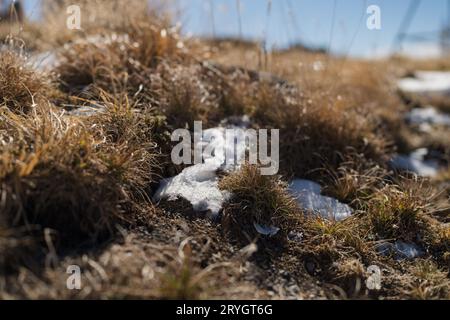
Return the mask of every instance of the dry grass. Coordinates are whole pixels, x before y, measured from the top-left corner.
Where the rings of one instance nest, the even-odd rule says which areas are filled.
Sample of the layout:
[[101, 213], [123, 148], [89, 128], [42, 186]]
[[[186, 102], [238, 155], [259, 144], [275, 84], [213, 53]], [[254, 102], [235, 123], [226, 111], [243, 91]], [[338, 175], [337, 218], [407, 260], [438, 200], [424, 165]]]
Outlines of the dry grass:
[[447, 274], [440, 269], [431, 261], [424, 260], [419, 262], [410, 268], [415, 279], [408, 284], [407, 287], [406, 294], [409, 298], [417, 300], [425, 300], [450, 299], [450, 291], [449, 293], [450, 282]]
[[[217, 227], [201, 221], [187, 220], [159, 212], [149, 221], [148, 229], [154, 232], [140, 232], [136, 230], [129, 232], [122, 228], [120, 234], [113, 242], [95, 248], [80, 255], [64, 257], [55, 267], [46, 268], [44, 272], [37, 275], [30, 270], [22, 269], [15, 275], [11, 275], [5, 278], [0, 277], [0, 297], [4, 299], [26, 298], [31, 299], [175, 299], [185, 298], [218, 299], [229, 297], [234, 299], [267, 298], [266, 294], [249, 281], [244, 279], [240, 272], [247, 264], [245, 256], [234, 256], [232, 247], [223, 240]], [[72, 291], [66, 289], [67, 269], [71, 265], [79, 265], [82, 271], [82, 289]], [[207, 239], [208, 247], [203, 245]], [[205, 268], [204, 263], [209, 264]]]
[[[17, 23], [10, 25], [4, 25], [0, 30], [0, 35], [11, 35], [18, 36], [26, 41], [27, 48], [43, 51], [57, 49], [65, 45], [90, 36], [104, 35], [112, 32], [119, 33], [127, 33], [133, 26], [137, 37], [141, 36], [148, 31], [145, 28], [151, 25], [155, 26], [161, 23], [168, 22], [168, 15], [162, 12], [166, 12], [167, 3], [160, 1], [153, 1], [151, 6], [146, 2], [138, 0], [133, 0], [125, 2], [118, 0], [97, 0], [89, 1], [85, 0], [77, 1], [76, 5], [80, 6], [81, 11], [82, 26], [81, 30], [72, 30], [67, 27], [67, 15], [66, 10], [68, 6], [73, 5], [71, 1], [64, 0], [60, 1], [42, 2], [42, 20], [46, 23], [35, 23], [26, 21], [20, 25]], [[142, 46], [154, 46], [151, 42], [147, 43], [141, 42]], [[144, 27], [143, 33], [139, 31], [139, 27]], [[117, 12], [122, 13], [117, 16]]]
[[352, 159], [351, 160], [343, 163], [340, 166], [337, 170], [329, 169], [325, 169], [324, 173], [322, 174], [325, 186], [325, 193], [341, 201], [341, 202], [350, 204], [354, 207], [358, 208], [362, 208], [365, 202], [371, 198], [375, 191], [382, 187], [388, 174], [387, 170], [374, 163], [372, 163], [362, 160], [356, 161]]
[[405, 187], [387, 186], [374, 196], [369, 203], [369, 208], [371, 223], [374, 229], [375, 234], [381, 239], [402, 239], [408, 241], [416, 240], [420, 235], [420, 231], [424, 229], [423, 220], [424, 216], [430, 216], [435, 209], [432, 200], [435, 195], [431, 193], [433, 191], [414, 185]]
[[78, 92], [85, 90], [87, 86], [95, 86], [112, 93], [129, 91], [131, 96], [139, 93], [139, 86], [148, 87], [152, 78], [147, 79], [150, 69], [155, 68], [161, 60], [177, 54], [177, 41], [172, 34], [167, 31], [167, 35], [162, 35], [160, 30], [151, 25], [131, 26], [127, 33], [113, 33], [97, 36], [92, 39], [78, 41], [71, 45], [66, 45], [65, 49], [60, 52], [59, 57], [63, 63], [55, 70], [60, 76], [61, 81], [66, 90]]
[[443, 202], [439, 201], [440, 193], [426, 182], [417, 181], [416, 179], [405, 179], [397, 185], [388, 185], [378, 191], [367, 203], [366, 214], [361, 223], [374, 240], [399, 240], [418, 244], [423, 247], [436, 263], [441, 267], [448, 268], [447, 254], [449, 249], [448, 236], [448, 226], [441, 223], [436, 219], [440, 212], [445, 212], [448, 201]]
[[[425, 146], [444, 151], [443, 160], [448, 162], [448, 142], [443, 131], [434, 131], [421, 138], [403, 122], [403, 112], [411, 108], [396, 93], [393, 80], [407, 69], [418, 67], [405, 61], [363, 61], [331, 57], [324, 54], [297, 49], [266, 54], [254, 43], [227, 41], [184, 41], [164, 14], [154, 14], [143, 1], [97, 1], [81, 1], [83, 12], [90, 12], [79, 31], [67, 31], [62, 7], [46, 7], [44, 23], [28, 24], [13, 34], [26, 42], [22, 44], [15, 39], [0, 55], [0, 298], [135, 299], [330, 298], [448, 299], [448, 283], [450, 235], [448, 225], [448, 195], [442, 192], [442, 184], [449, 181], [445, 175], [430, 181], [400, 177], [388, 169], [388, 161], [396, 149], [406, 152]], [[280, 129], [281, 176], [261, 177], [257, 166], [245, 165], [236, 173], [222, 173], [220, 187], [233, 193], [218, 224], [185, 215], [186, 201], [166, 208], [150, 203], [151, 196], [161, 179], [175, 175], [180, 168], [170, 163], [170, 132], [177, 128], [191, 128], [195, 120], [202, 120], [204, 128], [216, 126], [227, 117], [249, 115], [253, 128]], [[352, 217], [340, 222], [305, 215], [285, 188], [292, 177], [311, 178], [324, 185], [323, 193], [351, 205], [356, 211]], [[414, 241], [426, 251], [425, 260], [401, 261], [379, 255], [376, 248], [379, 241]], [[56, 52], [59, 64], [51, 75], [40, 74], [28, 66], [23, 54], [24, 48]], [[69, 292], [65, 286], [67, 265], [79, 265], [83, 271], [83, 290]], [[377, 292], [366, 289], [367, 267], [378, 264], [383, 270], [383, 289]], [[281, 228], [275, 237], [258, 234], [253, 224]], [[80, 109], [93, 106], [98, 111], [80, 117]], [[17, 25], [0, 30], [10, 33]]]
[[140, 206], [148, 203], [150, 186], [158, 171], [156, 163], [157, 152], [152, 140], [152, 124], [132, 111], [127, 103], [115, 101], [117, 104], [106, 101], [106, 112], [85, 122], [71, 117], [64, 116], [61, 112], [46, 104], [36, 106], [30, 115], [17, 115], [4, 106], [1, 111], [1, 124], [0, 131], [2, 146], [0, 171], [2, 200], [1, 205], [3, 228], [22, 228], [31, 234], [42, 233], [46, 229], [54, 230], [56, 234], [55, 242], [65, 247], [78, 247], [84, 243], [97, 241], [113, 234], [116, 223], [134, 223], [137, 219], [136, 213], [140, 213]]
[[302, 214], [297, 207], [293, 198], [289, 196], [286, 190], [286, 185], [275, 177], [262, 176], [258, 167], [249, 165], [245, 165], [241, 170], [228, 176], [224, 177], [220, 184], [221, 189], [231, 192], [233, 194], [233, 198], [224, 210], [223, 223], [225, 230], [244, 242], [251, 243], [258, 235], [255, 229], [254, 224], [271, 227], [274, 226], [283, 230], [277, 238], [281, 239], [286, 236], [286, 232], [300, 222]]
[[[1, 96], [0, 104], [5, 106], [16, 113], [28, 113], [38, 102], [43, 100], [49, 93], [51, 89], [50, 81], [46, 76], [38, 74], [26, 65], [26, 61], [24, 57], [11, 49], [0, 52], [0, 98]], [[13, 49], [17, 46], [13, 44], [9, 44]]]
[[370, 118], [349, 107], [343, 101], [331, 99], [309, 100], [304, 97], [296, 95], [292, 96], [286, 95], [281, 89], [269, 87], [263, 84], [252, 96], [254, 100], [247, 104], [251, 110], [251, 117], [260, 128], [280, 128], [280, 142], [281, 166], [286, 173], [301, 176], [308, 176], [313, 171], [321, 167], [327, 167], [336, 169], [352, 155], [363, 155], [359, 160], [373, 160], [383, 163], [389, 150], [389, 144], [383, 136], [377, 133], [376, 127]]

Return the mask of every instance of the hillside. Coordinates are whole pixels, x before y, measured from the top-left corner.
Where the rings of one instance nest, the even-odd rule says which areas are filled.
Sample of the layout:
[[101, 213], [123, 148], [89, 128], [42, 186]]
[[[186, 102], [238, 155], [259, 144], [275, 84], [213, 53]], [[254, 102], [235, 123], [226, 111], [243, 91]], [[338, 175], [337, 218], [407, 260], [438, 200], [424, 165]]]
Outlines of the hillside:
[[[168, 16], [150, 13], [141, 0], [110, 1], [83, 1], [83, 7], [92, 17], [84, 21], [82, 30], [67, 30], [63, 7], [49, 8], [41, 22], [26, 23], [22, 28], [10, 24], [0, 26], [3, 42], [0, 55], [0, 299], [450, 299], [450, 219], [450, 106], [448, 60], [416, 61], [400, 57], [372, 61], [338, 57], [299, 48], [269, 53], [262, 51], [258, 43], [215, 39], [183, 38]], [[178, 129], [194, 130], [194, 121], [201, 121], [205, 133], [222, 137], [225, 128], [279, 129], [279, 172], [275, 175], [261, 175], [260, 166], [244, 160], [248, 146], [215, 139], [215, 146], [237, 149], [242, 159], [232, 166], [224, 166], [217, 151], [206, 166], [173, 163], [171, 134]], [[80, 290], [67, 289], [68, 267], [77, 265], [82, 272]], [[370, 286], [374, 268], [382, 273], [379, 286]]]

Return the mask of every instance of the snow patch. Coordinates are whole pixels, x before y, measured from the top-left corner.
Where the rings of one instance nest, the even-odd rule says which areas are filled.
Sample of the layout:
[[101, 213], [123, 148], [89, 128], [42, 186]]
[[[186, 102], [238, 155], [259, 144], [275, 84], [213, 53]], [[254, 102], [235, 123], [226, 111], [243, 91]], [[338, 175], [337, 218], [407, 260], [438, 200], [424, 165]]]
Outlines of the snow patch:
[[94, 116], [98, 114], [106, 112], [106, 108], [103, 106], [95, 104], [91, 104], [88, 106], [74, 106], [72, 110], [68, 111], [67, 114], [71, 116], [84, 117], [89, 117]]
[[[247, 146], [244, 139], [226, 139], [226, 128], [221, 127], [204, 130], [202, 138], [199, 143], [203, 147], [208, 145], [215, 150], [212, 156], [205, 151], [203, 156], [204, 160], [203, 164], [194, 165], [185, 169], [177, 176], [163, 180], [154, 196], [155, 201], [159, 201], [166, 199], [170, 201], [174, 201], [180, 198], [184, 198], [190, 202], [196, 212], [209, 212], [210, 217], [213, 219], [217, 217], [222, 209], [223, 205], [231, 196], [228, 192], [219, 190], [217, 172], [220, 170], [230, 172], [238, 170], [245, 160]], [[227, 151], [234, 149], [235, 158], [234, 162], [226, 158]], [[260, 233], [267, 233], [267, 229], [260, 227]], [[269, 235], [275, 231], [271, 229]], [[233, 127], [237, 130], [243, 128]], [[244, 118], [242, 122], [247, 122]]]
[[322, 71], [325, 69], [324, 63], [322, 61], [318, 60], [319, 61], [314, 61], [312, 65], [313, 66], [313, 70], [317, 72]]
[[433, 107], [429, 107], [425, 108], [418, 108], [414, 109], [406, 116], [406, 120], [410, 123], [416, 125], [421, 125], [425, 124], [434, 125], [439, 125], [450, 126], [450, 115], [445, 114], [440, 112]]
[[339, 221], [341, 221], [351, 216], [353, 211], [348, 205], [344, 204], [333, 198], [324, 196], [321, 195], [322, 189], [320, 185], [314, 182], [308, 180], [296, 179], [289, 185], [289, 192], [294, 196], [301, 207], [306, 210], [320, 215], [324, 218]]
[[164, 179], [161, 183], [159, 188], [153, 197], [157, 202], [166, 199], [169, 201], [175, 201], [181, 198], [188, 200], [192, 205], [195, 212], [209, 212], [211, 218], [215, 218], [220, 212], [224, 203], [230, 198], [230, 193], [219, 190], [218, 182], [218, 178], [216, 174], [217, 167], [209, 164], [202, 164], [187, 168], [178, 175], [172, 178]]
[[291, 184], [288, 190], [299, 193], [307, 192], [312, 193], [321, 194], [322, 190], [322, 189], [321, 185], [315, 182], [307, 180], [299, 179], [295, 179]]
[[300, 243], [302, 242], [304, 238], [304, 234], [300, 232], [292, 231], [288, 234], [288, 240], [293, 242]]
[[[220, 169], [229, 172], [238, 170], [245, 160], [247, 145], [244, 139], [238, 139], [237, 135], [234, 139], [226, 139], [226, 128], [220, 127], [218, 128], [214, 128], [203, 131], [203, 136], [199, 144], [204, 148], [208, 145], [214, 149], [214, 153], [212, 156], [204, 152], [203, 157], [206, 164], [216, 166], [217, 170]], [[227, 154], [233, 153], [235, 156], [234, 160], [227, 158]], [[236, 129], [235, 133], [237, 134], [245, 132], [240, 128], [234, 128]]]
[[46, 52], [45, 52], [29, 56], [28, 61], [27, 61], [29, 66], [38, 71], [45, 72], [51, 71], [53, 69], [58, 65], [58, 61], [55, 53], [50, 51]]
[[412, 260], [423, 256], [425, 253], [422, 248], [417, 245], [413, 243], [407, 243], [402, 241], [398, 241], [394, 243], [390, 243], [386, 242], [378, 245], [377, 250], [381, 255], [386, 256], [393, 256], [397, 260]]
[[423, 177], [427, 177], [431, 178], [437, 176], [439, 172], [440, 168], [438, 161], [434, 160], [426, 160], [425, 158], [428, 154], [428, 149], [424, 148], [415, 151], [408, 156], [404, 155], [399, 155], [395, 157], [391, 160], [391, 166], [395, 169], [411, 172]]
[[450, 97], [450, 72], [426, 71], [419, 71], [415, 73], [415, 77], [405, 78], [398, 81], [398, 88], [402, 91], [406, 93], [411, 93], [429, 96], [439, 96]]
[[276, 235], [280, 230], [281, 229], [273, 226], [265, 226], [255, 223], [254, 222], [254, 226], [257, 232], [262, 235], [272, 237]]

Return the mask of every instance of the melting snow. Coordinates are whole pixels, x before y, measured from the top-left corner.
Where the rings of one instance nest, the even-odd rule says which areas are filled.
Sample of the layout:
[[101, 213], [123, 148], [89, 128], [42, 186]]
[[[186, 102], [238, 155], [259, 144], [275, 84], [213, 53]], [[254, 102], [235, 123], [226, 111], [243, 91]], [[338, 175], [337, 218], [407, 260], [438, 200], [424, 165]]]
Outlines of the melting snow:
[[46, 72], [44, 71], [49, 71], [56, 67], [58, 63], [57, 58], [55, 53], [48, 51], [50, 52], [45, 52], [38, 54], [33, 55], [28, 58], [28, 64], [33, 68], [39, 71]]
[[85, 117], [90, 117], [96, 115], [100, 113], [104, 113], [106, 109], [104, 106], [99, 105], [95, 104], [92, 104], [88, 106], [74, 106], [73, 110], [67, 112], [67, 114], [72, 115], [70, 116]]
[[406, 119], [409, 123], [417, 125], [427, 124], [432, 125], [441, 125], [450, 126], [450, 115], [445, 114], [438, 111], [433, 107], [428, 107], [426, 108], [417, 108], [412, 110], [406, 117]]
[[[157, 201], [165, 199], [172, 201], [183, 198], [191, 202], [194, 210], [198, 212], [209, 212], [212, 219], [217, 217], [221, 210], [223, 205], [232, 196], [227, 192], [219, 190], [217, 172], [218, 170], [231, 171], [237, 170], [244, 161], [247, 148], [245, 140], [234, 139], [226, 139], [226, 128], [220, 127], [206, 130], [203, 131], [203, 136], [199, 144], [203, 147], [210, 145], [214, 150], [213, 156], [208, 155], [205, 149], [204, 154], [204, 164], [198, 164], [187, 168], [181, 172], [178, 176], [163, 180], [153, 199]], [[227, 152], [233, 149], [235, 150], [235, 161], [233, 162], [226, 158]], [[268, 230], [262, 226], [258, 232], [264, 233]], [[270, 229], [269, 235], [275, 231]]]
[[423, 250], [417, 245], [413, 243], [409, 243], [398, 241], [394, 243], [383, 243], [377, 246], [377, 250], [381, 255], [386, 256], [393, 255], [396, 260], [402, 260], [406, 259], [411, 260], [421, 257], [425, 254]]
[[[240, 165], [245, 161], [247, 146], [245, 140], [233, 139], [226, 139], [226, 128], [219, 127], [221, 128], [214, 128], [203, 131], [203, 137], [200, 143], [200, 145], [204, 148], [209, 145], [213, 147], [214, 151], [213, 156], [209, 155], [205, 152], [203, 157], [206, 164], [210, 164], [216, 166], [217, 170], [221, 169], [225, 171], [233, 171], [239, 169]], [[232, 151], [235, 156], [234, 162], [232, 159], [227, 159], [227, 154]], [[236, 130], [235, 133], [238, 134], [241, 130]]]
[[422, 95], [433, 96], [450, 96], [450, 72], [424, 71], [420, 71], [415, 73], [415, 78], [406, 78], [399, 80], [398, 85], [400, 90], [406, 93], [413, 93]]
[[317, 72], [320, 71], [324, 70], [325, 69], [324, 64], [323, 62], [318, 60], [313, 63], [313, 70]]
[[299, 243], [303, 242], [304, 234], [300, 232], [291, 231], [288, 235], [288, 240], [291, 241]]
[[438, 175], [440, 167], [438, 162], [434, 160], [425, 160], [425, 158], [428, 153], [428, 149], [419, 149], [414, 152], [408, 156], [402, 155], [397, 156], [392, 159], [391, 162], [392, 167], [396, 169], [408, 171], [416, 174], [423, 177], [434, 177]]
[[272, 237], [276, 235], [280, 230], [281, 229], [273, 226], [270, 227], [266, 226], [259, 225], [261, 224], [254, 223], [254, 226], [257, 232], [262, 235]]
[[348, 205], [341, 203], [336, 199], [320, 195], [322, 190], [320, 185], [314, 182], [306, 180], [297, 179], [292, 182], [289, 188], [290, 193], [295, 197], [302, 208], [309, 211], [320, 214], [324, 218], [339, 221], [343, 220], [352, 215], [353, 211]]
[[223, 203], [228, 200], [230, 194], [220, 190], [218, 186], [218, 178], [216, 174], [217, 167], [209, 164], [200, 164], [185, 169], [176, 177], [165, 179], [161, 182], [160, 186], [153, 198], [157, 201], [164, 199], [171, 201], [175, 201], [181, 197], [191, 202], [194, 210], [198, 212], [210, 212], [212, 218], [216, 217], [222, 208]]

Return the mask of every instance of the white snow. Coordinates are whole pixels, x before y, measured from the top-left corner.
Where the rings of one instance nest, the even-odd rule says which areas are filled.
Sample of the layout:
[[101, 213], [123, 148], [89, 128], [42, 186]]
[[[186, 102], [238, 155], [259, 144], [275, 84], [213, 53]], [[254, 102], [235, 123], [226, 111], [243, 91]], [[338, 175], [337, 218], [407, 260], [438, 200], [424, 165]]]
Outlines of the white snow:
[[217, 166], [206, 164], [201, 164], [187, 168], [175, 177], [163, 180], [154, 196], [155, 201], [159, 201], [165, 199], [173, 201], [183, 198], [191, 202], [193, 209], [197, 212], [209, 212], [212, 218], [216, 217], [222, 209], [223, 203], [227, 201], [230, 196], [227, 192], [221, 191], [218, 186], [218, 178], [216, 174]]
[[411, 243], [406, 243], [401, 241], [397, 241], [394, 246], [395, 246], [395, 248], [399, 254], [407, 259], [414, 259], [423, 256], [424, 252], [423, 251], [420, 247], [415, 244]]
[[[205, 164], [216, 166], [216, 170], [220, 169], [226, 171], [233, 171], [238, 169], [244, 163], [246, 154], [247, 146], [244, 140], [240, 141], [239, 139], [226, 139], [226, 128], [218, 127], [220, 128], [214, 128], [203, 131], [203, 136], [200, 145], [204, 148], [209, 145], [213, 147], [214, 151], [212, 156], [205, 151], [203, 155]], [[230, 161], [233, 159], [227, 159], [227, 155], [234, 150], [234, 161]], [[240, 133], [239, 128], [234, 128], [236, 134]]]
[[302, 242], [304, 238], [304, 234], [300, 232], [292, 231], [288, 234], [288, 240], [291, 241], [295, 242], [300, 243]]
[[450, 115], [442, 113], [437, 110], [433, 107], [428, 107], [424, 108], [418, 108], [414, 109], [406, 116], [406, 120], [410, 123], [416, 125], [421, 125], [425, 124], [434, 125], [439, 125], [450, 126]]
[[58, 63], [56, 55], [54, 52], [48, 51], [50, 52], [45, 52], [33, 55], [31, 55], [28, 59], [28, 65], [37, 70], [40, 71], [44, 72], [49, 71], [56, 67]]
[[319, 61], [314, 61], [312, 65], [313, 66], [313, 70], [317, 72], [322, 71], [325, 69], [324, 63], [322, 61], [318, 60]]
[[324, 218], [339, 221], [343, 220], [352, 215], [353, 211], [348, 205], [341, 203], [336, 199], [324, 196], [321, 195], [322, 187], [318, 184], [308, 180], [296, 179], [290, 184], [289, 189], [290, 193], [297, 199], [297, 201], [302, 208], [308, 211], [318, 214]]
[[402, 79], [398, 81], [398, 88], [402, 91], [406, 93], [413, 93], [422, 95], [433, 96], [445, 96], [450, 97], [450, 72], [426, 71], [419, 71], [415, 73], [415, 77], [407, 78]]
[[[177, 176], [162, 181], [159, 188], [153, 197], [157, 201], [165, 199], [172, 201], [183, 198], [191, 202], [193, 209], [197, 212], [208, 212], [211, 218], [216, 218], [222, 209], [223, 205], [231, 196], [228, 192], [220, 190], [218, 186], [217, 170], [222, 170], [230, 172], [239, 169], [240, 165], [245, 161], [245, 156], [247, 148], [245, 141], [239, 141], [239, 139], [226, 139], [226, 128], [220, 127], [204, 130], [202, 138], [199, 143], [203, 148], [209, 144], [214, 150], [211, 156], [204, 148], [204, 163], [194, 165], [185, 169]], [[227, 152], [235, 148], [235, 161], [233, 162], [226, 158]], [[260, 229], [262, 234], [267, 230], [262, 227]], [[275, 231], [270, 230], [269, 235]]]
[[94, 116], [100, 113], [104, 113], [107, 109], [105, 107], [97, 104], [92, 104], [88, 106], [75, 106], [73, 110], [67, 112], [68, 115], [80, 117], [89, 117]]
[[385, 256], [393, 255], [396, 260], [402, 260], [406, 259], [411, 260], [421, 257], [425, 254], [423, 250], [417, 245], [413, 243], [408, 243], [401, 241], [396, 241], [395, 243], [391, 243], [387, 242], [380, 244], [377, 247], [378, 252], [382, 255]]
[[281, 229], [273, 226], [265, 226], [255, 223], [254, 222], [254, 226], [257, 232], [262, 235], [272, 237], [276, 235], [280, 230]]
[[289, 190], [293, 192], [299, 192], [297, 193], [308, 192], [320, 194], [321, 194], [322, 190], [322, 189], [321, 185], [315, 182], [309, 180], [297, 179], [293, 181], [289, 187]]
[[391, 164], [394, 169], [397, 169], [411, 172], [423, 177], [428, 177], [432, 178], [438, 175], [440, 168], [439, 163], [434, 160], [425, 160], [426, 155], [428, 154], [428, 150], [426, 148], [422, 148], [417, 150], [409, 155], [399, 155], [395, 157], [391, 160]]

